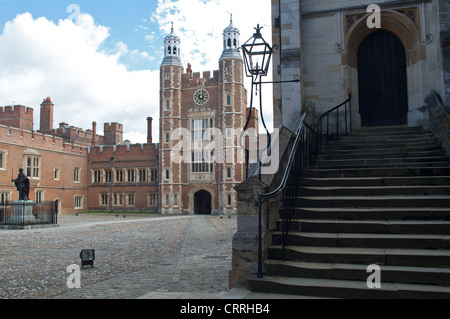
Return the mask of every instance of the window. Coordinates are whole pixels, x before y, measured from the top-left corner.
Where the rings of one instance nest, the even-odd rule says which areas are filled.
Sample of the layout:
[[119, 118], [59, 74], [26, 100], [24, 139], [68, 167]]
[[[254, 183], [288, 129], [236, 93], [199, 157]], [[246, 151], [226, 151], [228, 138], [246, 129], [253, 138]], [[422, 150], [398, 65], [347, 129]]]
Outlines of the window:
[[127, 172], [127, 182], [135, 182], [135, 170], [133, 169], [128, 169]]
[[123, 171], [121, 170], [116, 170], [116, 182], [123, 182]]
[[232, 178], [232, 169], [231, 168], [227, 168], [227, 178], [230, 179]]
[[147, 169], [143, 168], [145, 169], [139, 169], [139, 182], [146, 182], [147, 180]]
[[0, 193], [0, 204], [3, 204], [8, 203], [9, 199], [9, 193], [3, 192], [4, 193]]
[[32, 156], [28, 156], [26, 159], [26, 173], [28, 177], [33, 178], [39, 178], [40, 176], [40, 158], [38, 157]]
[[116, 206], [123, 206], [123, 202], [124, 196], [125, 195], [116, 193], [113, 196], [113, 205]]
[[105, 170], [105, 183], [111, 183], [112, 181], [112, 172], [109, 168], [108, 170]]
[[227, 95], [227, 105], [231, 105], [231, 95]]
[[204, 152], [201, 151], [197, 152], [192, 152], [192, 173], [213, 173], [214, 171], [214, 166], [212, 162], [213, 162], [214, 152]]
[[157, 182], [158, 180], [158, 170], [156, 169], [152, 169], [150, 170], [151, 182]]
[[196, 119], [191, 121], [191, 129], [192, 141], [199, 141], [206, 140], [208, 141], [213, 139], [213, 131], [214, 123], [213, 119]]
[[[166, 100], [166, 104], [165, 107], [166, 111], [170, 111], [170, 100]], [[168, 76], [168, 73], [167, 74]]]
[[165, 171], [166, 175], [165, 173], [166, 177], [165, 175], [167, 181], [168, 180], [170, 179], [170, 171], [168, 170]]
[[62, 169], [56, 168], [54, 170], [54, 180], [60, 180], [61, 170]]
[[167, 208], [170, 204], [170, 202], [169, 195], [166, 195], [166, 199], [165, 203], [166, 201], [165, 205]]
[[151, 193], [148, 195], [149, 201], [149, 207], [156, 207], [157, 205], [157, 194], [153, 193]]
[[83, 196], [75, 196], [74, 201], [74, 208], [77, 209], [81, 209], [83, 208], [83, 204], [84, 198]]
[[6, 159], [5, 153], [0, 151], [0, 169], [3, 170], [6, 168], [5, 161], [5, 157]]
[[108, 194], [100, 194], [100, 205], [103, 206], [107, 206], [108, 204]]
[[93, 173], [94, 174], [93, 178], [93, 182], [96, 183], [101, 183], [101, 181], [102, 175], [101, 170], [94, 170]]
[[75, 167], [74, 170], [74, 182], [80, 182], [80, 170], [82, 169]]
[[36, 203], [43, 203], [44, 197], [43, 191], [39, 191], [37, 190], [35, 194], [35, 199]]
[[170, 137], [169, 133], [166, 133], [166, 140], [165, 138], [167, 144], [168, 143], [170, 142]]
[[128, 206], [135, 206], [135, 195], [133, 194], [128, 194]]
[[178, 206], [178, 196], [176, 195], [174, 195], [174, 206]]
[[226, 137], [227, 139], [231, 139], [233, 135], [233, 129], [231, 128], [226, 128]]
[[232, 197], [233, 196], [229, 195], [227, 197], [227, 206], [231, 206], [232, 204]]

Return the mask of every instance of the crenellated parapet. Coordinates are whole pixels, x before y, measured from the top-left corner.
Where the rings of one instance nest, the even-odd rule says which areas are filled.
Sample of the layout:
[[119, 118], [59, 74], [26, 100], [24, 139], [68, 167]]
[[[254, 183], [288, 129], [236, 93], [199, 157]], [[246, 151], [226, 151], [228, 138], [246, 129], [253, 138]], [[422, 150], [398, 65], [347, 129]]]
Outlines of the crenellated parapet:
[[10, 144], [18, 146], [61, 152], [73, 154], [86, 155], [88, 154], [88, 148], [79, 145], [75, 145], [65, 142], [64, 139], [53, 135], [45, 134], [33, 131], [18, 129], [18, 128], [0, 125], [0, 143]]

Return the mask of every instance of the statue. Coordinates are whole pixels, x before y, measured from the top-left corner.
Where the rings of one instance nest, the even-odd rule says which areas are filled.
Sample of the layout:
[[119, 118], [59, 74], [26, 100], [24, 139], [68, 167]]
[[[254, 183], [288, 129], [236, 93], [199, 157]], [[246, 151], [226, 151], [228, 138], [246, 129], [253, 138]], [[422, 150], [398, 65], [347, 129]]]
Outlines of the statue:
[[11, 182], [14, 182], [18, 192], [19, 192], [19, 200], [25, 201], [29, 200], [30, 183], [28, 177], [22, 172], [25, 171], [21, 168], [20, 167], [18, 176], [16, 180], [11, 180]]

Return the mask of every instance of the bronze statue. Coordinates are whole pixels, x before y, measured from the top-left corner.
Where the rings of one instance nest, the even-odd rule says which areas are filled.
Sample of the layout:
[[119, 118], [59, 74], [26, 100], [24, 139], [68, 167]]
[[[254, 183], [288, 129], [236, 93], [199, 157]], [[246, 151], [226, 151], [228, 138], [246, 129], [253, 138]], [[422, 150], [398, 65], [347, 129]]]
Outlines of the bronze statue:
[[24, 201], [29, 200], [30, 183], [28, 177], [22, 172], [25, 171], [21, 168], [20, 167], [18, 176], [16, 180], [11, 180], [11, 182], [14, 182], [18, 192], [19, 192], [19, 200], [23, 200]]

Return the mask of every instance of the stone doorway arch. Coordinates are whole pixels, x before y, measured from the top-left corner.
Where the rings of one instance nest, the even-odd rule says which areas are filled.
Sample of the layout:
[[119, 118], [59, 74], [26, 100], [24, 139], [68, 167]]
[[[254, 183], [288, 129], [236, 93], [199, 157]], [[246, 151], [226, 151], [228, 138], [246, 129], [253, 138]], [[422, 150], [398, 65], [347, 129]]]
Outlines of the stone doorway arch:
[[370, 15], [370, 13], [364, 15], [351, 25], [346, 27], [345, 34], [345, 49], [341, 54], [341, 61], [345, 71], [346, 81], [346, 89], [353, 94], [352, 109], [352, 117], [355, 128], [361, 128], [361, 118], [359, 104], [358, 51], [362, 42], [371, 34], [380, 30], [388, 31], [397, 37], [402, 43], [405, 49], [406, 56], [407, 74], [408, 110], [407, 121], [409, 126], [416, 126], [415, 119], [422, 116], [420, 111], [422, 98], [421, 90], [422, 86], [421, 67], [421, 61], [426, 60], [426, 52], [422, 40], [421, 32], [413, 20], [409, 17], [400, 12], [393, 10], [381, 10], [381, 29], [374, 28], [372, 29], [367, 26], [367, 20]]

